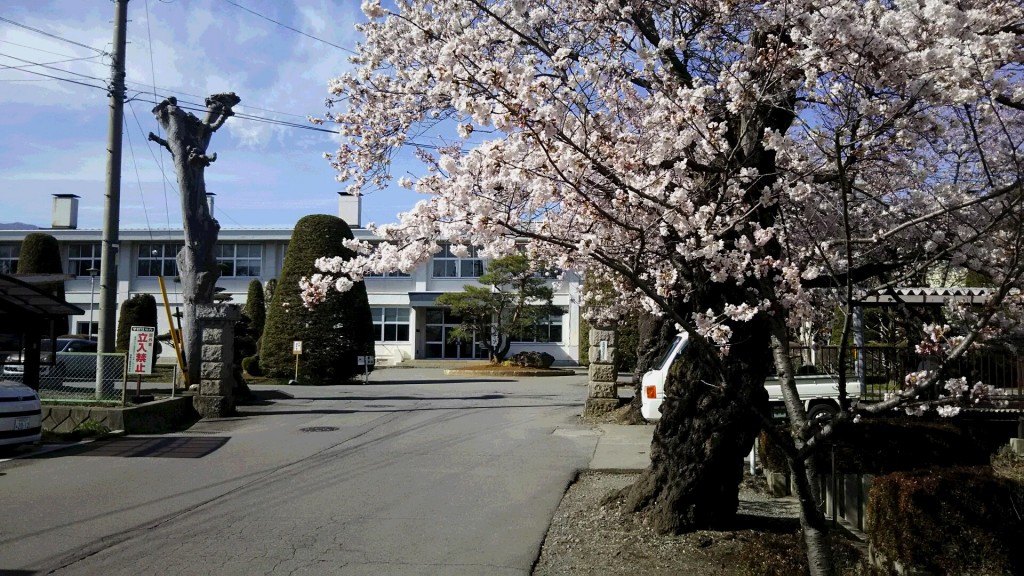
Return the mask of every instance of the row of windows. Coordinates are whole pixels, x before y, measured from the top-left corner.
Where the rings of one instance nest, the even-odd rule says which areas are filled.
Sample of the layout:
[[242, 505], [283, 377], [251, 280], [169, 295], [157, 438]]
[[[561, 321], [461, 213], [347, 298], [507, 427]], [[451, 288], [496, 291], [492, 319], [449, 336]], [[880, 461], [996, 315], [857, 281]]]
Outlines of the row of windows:
[[[214, 251], [223, 277], [262, 277], [263, 246], [259, 244], [218, 244]], [[149, 243], [139, 245], [136, 255], [136, 275], [140, 277], [152, 277], [159, 276], [172, 277], [178, 274], [176, 256], [183, 246], [183, 243]], [[467, 256], [463, 258], [455, 257], [449, 244], [443, 244], [440, 252], [433, 258], [431, 272], [433, 278], [477, 278], [484, 273], [484, 261], [479, 257], [477, 248], [470, 248]], [[90, 269], [96, 270], [100, 269], [100, 257], [101, 247], [99, 243], [69, 244], [67, 273], [81, 277], [90, 276]], [[1, 244], [0, 249], [0, 273], [13, 274], [16, 270], [20, 244]], [[398, 272], [381, 274], [368, 274], [365, 278], [409, 278], [409, 274]], [[549, 270], [543, 277], [554, 277], [557, 271]]]
[[[215, 255], [223, 277], [260, 277], [262, 273], [263, 246], [259, 244], [218, 244], [215, 248]], [[139, 245], [137, 250], [136, 267], [136, 275], [140, 277], [152, 277], [159, 276], [172, 277], [178, 274], [176, 258], [178, 253], [183, 247], [183, 243], [149, 243]], [[67, 273], [79, 277], [88, 277], [100, 269], [101, 257], [101, 245], [97, 243], [81, 243], [68, 245]], [[20, 244], [0, 244], [0, 274], [15, 274], [20, 252]]]
[[[373, 319], [375, 339], [378, 342], [410, 342], [409, 334], [410, 308], [388, 307], [371, 307], [371, 314]], [[515, 336], [514, 341], [521, 342], [556, 343], [562, 342], [562, 314], [553, 314], [545, 322], [539, 323], [526, 332]], [[445, 332], [444, 328], [460, 323], [461, 319], [453, 315], [449, 309], [435, 308], [426, 310], [425, 322], [427, 331], [427, 341], [443, 339]]]

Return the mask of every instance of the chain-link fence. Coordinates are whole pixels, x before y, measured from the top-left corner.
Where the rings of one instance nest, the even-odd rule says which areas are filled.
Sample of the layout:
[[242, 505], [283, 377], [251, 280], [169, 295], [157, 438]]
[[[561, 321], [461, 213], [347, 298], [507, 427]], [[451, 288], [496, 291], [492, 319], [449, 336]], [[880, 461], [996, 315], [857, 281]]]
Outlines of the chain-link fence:
[[[124, 353], [58, 352], [52, 363], [44, 362], [40, 365], [39, 392], [40, 399], [45, 402], [122, 402], [126, 367]], [[7, 380], [24, 381], [24, 366], [20, 364], [5, 364], [3, 368], [3, 378]]]
[[125, 353], [67, 353], [57, 352], [54, 365], [41, 367], [39, 394], [42, 401], [56, 401], [60, 402], [75, 401], [121, 402], [125, 378]]

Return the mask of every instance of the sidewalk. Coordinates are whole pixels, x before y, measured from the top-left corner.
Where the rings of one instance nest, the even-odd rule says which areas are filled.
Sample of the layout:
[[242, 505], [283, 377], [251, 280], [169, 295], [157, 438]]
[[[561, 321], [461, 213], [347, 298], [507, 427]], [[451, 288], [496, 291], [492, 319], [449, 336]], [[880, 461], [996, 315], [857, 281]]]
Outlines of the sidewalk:
[[655, 425], [633, 425], [601, 424], [597, 426], [601, 433], [588, 469], [612, 472], [631, 472], [643, 470], [650, 464], [650, 447]]

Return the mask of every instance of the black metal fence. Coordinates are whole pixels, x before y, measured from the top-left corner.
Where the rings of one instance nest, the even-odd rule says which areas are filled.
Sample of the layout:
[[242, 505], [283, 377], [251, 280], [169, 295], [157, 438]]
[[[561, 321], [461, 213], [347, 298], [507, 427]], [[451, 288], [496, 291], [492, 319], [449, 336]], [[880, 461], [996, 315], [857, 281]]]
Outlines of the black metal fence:
[[[794, 363], [799, 374], [846, 374], [849, 391], [854, 392], [859, 388], [858, 364], [862, 366], [867, 393], [865, 399], [879, 399], [890, 393], [902, 390], [906, 375], [923, 367], [920, 359], [909, 348], [892, 346], [866, 346], [862, 348], [847, 348], [844, 365], [839, 365], [840, 348], [836, 346], [814, 347], [793, 347], [792, 352]], [[1004, 394], [1024, 394], [1024, 358], [1008, 348], [992, 346], [971, 351], [957, 362], [947, 368], [946, 378], [965, 377], [969, 385], [979, 381], [997, 388]]]

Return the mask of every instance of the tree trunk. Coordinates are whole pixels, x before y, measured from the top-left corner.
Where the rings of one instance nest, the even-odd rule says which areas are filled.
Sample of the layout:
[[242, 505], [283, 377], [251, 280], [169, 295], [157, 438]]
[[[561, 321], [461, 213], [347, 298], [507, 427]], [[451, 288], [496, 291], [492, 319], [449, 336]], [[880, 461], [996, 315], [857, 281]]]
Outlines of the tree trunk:
[[[821, 476], [812, 453], [806, 460], [796, 460], [789, 458], [791, 477], [795, 484], [795, 491], [800, 504], [800, 520], [805, 542], [811, 576], [830, 576], [833, 572], [830, 535], [822, 509]], [[790, 424], [789, 431], [793, 441], [791, 454], [804, 446], [803, 439], [808, 430], [807, 416], [796, 386], [787, 328], [780, 321], [774, 325], [774, 335], [772, 339], [772, 349]]]
[[763, 319], [734, 325], [735, 343], [724, 362], [718, 355], [718, 350], [699, 337], [691, 338], [691, 343], [673, 366], [666, 386], [661, 418], [656, 427], [652, 444], [651, 465], [634, 485], [624, 489], [616, 496], [624, 498], [627, 508], [649, 514], [652, 527], [659, 532], [670, 533], [727, 527], [733, 521], [738, 507], [739, 485], [742, 479], [744, 456], [749, 453], [761, 425], [761, 415], [767, 411], [767, 394], [763, 386], [770, 360], [769, 332]]
[[206, 167], [216, 159], [216, 154], [208, 156], [206, 152], [213, 133], [233, 114], [232, 107], [241, 100], [232, 93], [213, 95], [206, 99], [207, 116], [202, 120], [178, 107], [174, 98], [168, 98], [154, 108], [153, 112], [166, 134], [166, 141], [150, 132], [149, 139], [158, 142], [170, 152], [173, 158], [180, 192], [185, 245], [177, 256], [178, 272], [181, 279], [184, 310], [182, 333], [190, 383], [197, 383], [200, 378], [202, 340], [195, 313], [196, 304], [211, 304], [219, 271], [214, 253], [220, 226], [210, 212], [207, 202], [204, 174]]

